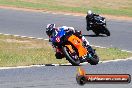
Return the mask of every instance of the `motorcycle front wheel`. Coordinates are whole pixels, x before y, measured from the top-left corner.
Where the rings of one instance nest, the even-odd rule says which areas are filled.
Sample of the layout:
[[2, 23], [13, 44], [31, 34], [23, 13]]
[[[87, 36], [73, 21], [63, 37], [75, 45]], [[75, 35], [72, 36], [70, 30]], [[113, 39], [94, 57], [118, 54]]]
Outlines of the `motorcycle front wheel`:
[[95, 65], [98, 64], [99, 60], [99, 58], [95, 50], [96, 49], [93, 49], [90, 45], [88, 48], [89, 53], [91, 54], [92, 58], [89, 58], [88, 61], [91, 65]]
[[97, 54], [94, 54], [92, 59], [90, 59], [90, 63], [91, 65], [95, 65], [98, 64], [99, 60], [99, 58]]
[[106, 27], [104, 30], [104, 34], [107, 34], [105, 35], [110, 36], [110, 32]]
[[80, 61], [77, 53], [75, 49], [72, 47], [74, 51], [74, 52], [71, 53], [69, 49], [67, 48], [69, 47], [63, 46], [62, 49], [64, 54], [66, 58], [66, 60], [67, 60], [74, 66], [79, 66], [80, 65]]

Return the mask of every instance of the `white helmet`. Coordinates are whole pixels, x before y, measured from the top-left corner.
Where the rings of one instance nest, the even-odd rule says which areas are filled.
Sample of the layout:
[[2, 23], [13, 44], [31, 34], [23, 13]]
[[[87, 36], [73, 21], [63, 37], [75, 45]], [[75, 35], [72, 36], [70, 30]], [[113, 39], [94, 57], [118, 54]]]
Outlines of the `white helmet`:
[[88, 10], [87, 15], [91, 15], [92, 13], [92, 11], [90, 10]]

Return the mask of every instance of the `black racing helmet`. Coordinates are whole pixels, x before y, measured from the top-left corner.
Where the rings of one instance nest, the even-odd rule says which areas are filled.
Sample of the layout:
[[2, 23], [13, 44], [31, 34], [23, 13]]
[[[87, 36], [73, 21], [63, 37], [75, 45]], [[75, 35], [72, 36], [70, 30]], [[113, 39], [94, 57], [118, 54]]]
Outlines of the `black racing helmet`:
[[46, 28], [46, 34], [49, 36], [51, 36], [53, 31], [55, 28], [55, 24], [48, 24]]

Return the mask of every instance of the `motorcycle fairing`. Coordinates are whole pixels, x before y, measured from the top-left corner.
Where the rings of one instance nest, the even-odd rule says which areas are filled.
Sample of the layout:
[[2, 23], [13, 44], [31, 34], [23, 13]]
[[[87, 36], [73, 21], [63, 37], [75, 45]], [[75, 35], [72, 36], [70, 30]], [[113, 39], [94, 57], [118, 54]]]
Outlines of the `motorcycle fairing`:
[[83, 47], [81, 39], [80, 39], [74, 35], [71, 35], [68, 39], [68, 41], [72, 43], [75, 47], [76, 48], [77, 48], [79, 55], [79, 57], [81, 57], [87, 54], [87, 52], [88, 52], [86, 48]]

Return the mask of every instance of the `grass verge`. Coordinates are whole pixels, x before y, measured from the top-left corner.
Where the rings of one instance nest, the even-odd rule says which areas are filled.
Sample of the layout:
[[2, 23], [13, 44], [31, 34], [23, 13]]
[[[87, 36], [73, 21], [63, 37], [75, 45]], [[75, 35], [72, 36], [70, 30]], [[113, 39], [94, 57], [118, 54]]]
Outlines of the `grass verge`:
[[[21, 66], [26, 65], [41, 64], [45, 64], [58, 63], [56, 64], [69, 63], [65, 59], [57, 60], [54, 55], [55, 54], [53, 49], [49, 43], [47, 42], [49, 41], [33, 39], [17, 37], [5, 35], [0, 34], [0, 67], [9, 66]], [[96, 48], [96, 50], [98, 54], [101, 59], [99, 60], [113, 60], [119, 58], [117, 59], [122, 59], [127, 58], [132, 56], [132, 53], [125, 52], [120, 50], [116, 48], [107, 48], [109, 49], [103, 48]]]
[[123, 0], [114, 0], [108, 1], [110, 0], [87, 0], [89, 1], [85, 0], [86, 1], [80, 0], [71, 0], [73, 1], [69, 0], [65, 1], [66, 0], [0, 0], [0, 5], [11, 6], [19, 7], [20, 8], [24, 8], [39, 9], [43, 10], [58, 11], [69, 12], [73, 12], [86, 13], [88, 9], [90, 9], [99, 14], [107, 14], [121, 16], [128, 16], [132, 17], [132, 10], [131, 12], [132, 6], [132, 1], [130, 0], [121, 1]]

